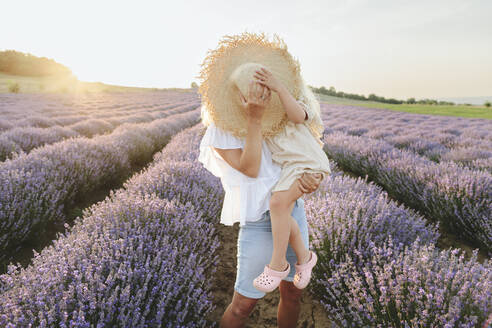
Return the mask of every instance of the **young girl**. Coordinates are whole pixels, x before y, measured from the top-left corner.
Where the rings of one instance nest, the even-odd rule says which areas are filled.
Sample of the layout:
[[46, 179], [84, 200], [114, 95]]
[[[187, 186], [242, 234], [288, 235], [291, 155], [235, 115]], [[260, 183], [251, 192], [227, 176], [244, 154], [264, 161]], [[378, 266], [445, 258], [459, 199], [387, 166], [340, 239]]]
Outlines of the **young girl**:
[[[290, 266], [285, 256], [289, 241], [298, 258], [294, 280], [294, 285], [300, 289], [305, 288], [309, 282], [312, 269], [318, 260], [315, 253], [308, 250], [295, 234], [299, 235], [299, 228], [296, 221], [290, 215], [296, 200], [304, 194], [298, 179], [304, 172], [315, 172], [322, 175], [322, 179], [331, 173], [329, 161], [322, 148], [321, 133], [323, 126], [319, 112], [319, 103], [302, 78], [302, 93], [297, 101], [283, 84], [266, 68], [260, 68], [254, 75], [255, 81], [267, 87], [278, 94], [289, 119], [284, 129], [276, 135], [265, 140], [272, 154], [272, 160], [278, 163], [282, 168], [280, 178], [273, 188], [269, 204], [274, 247], [270, 263], [266, 265], [263, 272], [253, 281], [254, 287], [263, 292], [271, 292], [279, 285], [281, 280], [287, 276], [290, 271]], [[245, 103], [247, 99], [241, 94], [241, 100]]]

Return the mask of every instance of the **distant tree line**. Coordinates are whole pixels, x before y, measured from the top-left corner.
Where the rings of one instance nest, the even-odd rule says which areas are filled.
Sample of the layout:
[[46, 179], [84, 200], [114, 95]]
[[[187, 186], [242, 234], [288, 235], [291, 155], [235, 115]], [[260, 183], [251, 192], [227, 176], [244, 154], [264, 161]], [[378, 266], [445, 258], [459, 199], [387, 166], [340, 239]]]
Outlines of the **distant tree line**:
[[393, 98], [387, 98], [380, 96], [378, 96], [372, 93], [367, 97], [363, 95], [348, 93], [341, 91], [337, 92], [332, 85], [328, 90], [323, 86], [318, 88], [310, 86], [310, 87], [314, 92], [322, 94], [327, 95], [344, 98], [354, 99], [358, 100], [373, 101], [395, 104], [421, 104], [444, 105], [455, 105], [455, 102], [440, 101], [424, 98], [426, 99], [417, 100], [414, 98], [409, 98], [406, 100], [400, 100]]
[[13, 75], [36, 77], [49, 76], [63, 76], [72, 74], [70, 69], [63, 65], [45, 57], [38, 57], [28, 53], [27, 54], [13, 50], [6, 50], [4, 51], [0, 51], [0, 72]]

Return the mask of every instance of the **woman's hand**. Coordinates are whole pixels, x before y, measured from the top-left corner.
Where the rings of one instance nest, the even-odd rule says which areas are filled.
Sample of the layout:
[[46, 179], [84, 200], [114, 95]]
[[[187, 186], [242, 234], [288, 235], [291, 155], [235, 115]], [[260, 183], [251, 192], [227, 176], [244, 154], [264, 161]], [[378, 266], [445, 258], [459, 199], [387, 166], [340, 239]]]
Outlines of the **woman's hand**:
[[277, 92], [283, 87], [283, 85], [280, 80], [277, 79], [270, 71], [265, 68], [261, 68], [260, 70], [256, 70], [254, 77], [258, 79], [256, 82], [260, 83], [260, 84], [265, 86], [274, 91]]
[[318, 189], [320, 183], [323, 179], [323, 175], [320, 173], [303, 173], [301, 177], [302, 178], [297, 179], [300, 181], [300, 189], [305, 193], [310, 193]]
[[255, 82], [256, 81], [251, 80], [249, 84], [248, 95], [247, 99], [239, 92], [240, 99], [243, 107], [249, 117], [252, 118], [261, 120], [265, 107], [270, 100], [271, 96], [271, 90], [267, 87]]

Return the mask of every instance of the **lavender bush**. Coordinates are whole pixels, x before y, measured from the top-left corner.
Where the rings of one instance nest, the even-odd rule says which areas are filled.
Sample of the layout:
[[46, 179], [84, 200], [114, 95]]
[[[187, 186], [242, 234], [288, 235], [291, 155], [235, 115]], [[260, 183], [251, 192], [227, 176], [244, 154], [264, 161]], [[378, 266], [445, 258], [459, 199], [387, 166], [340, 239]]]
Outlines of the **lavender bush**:
[[[224, 195], [221, 183], [219, 179], [211, 174], [203, 168], [202, 164], [197, 161], [198, 153], [198, 146], [204, 131], [203, 126], [198, 125], [190, 129], [186, 129], [187, 133], [180, 133], [173, 139], [173, 143], [167, 145], [163, 151], [154, 155], [154, 159], [150, 166], [145, 170], [145, 174], [138, 175], [126, 181], [122, 186], [133, 193], [137, 193], [144, 194], [153, 193], [162, 198], [176, 199], [183, 202], [191, 200], [194, 204], [200, 204], [200, 208], [205, 212], [207, 217], [212, 218], [216, 217], [220, 212]], [[170, 185], [174, 186], [171, 188], [167, 187]], [[173, 161], [168, 160], [173, 157]]]
[[423, 243], [436, 243], [439, 236], [438, 229], [438, 223], [431, 225], [420, 215], [388, 198], [388, 194], [379, 187], [360, 178], [355, 179], [347, 176], [337, 175], [331, 177], [322, 183], [316, 192], [305, 196], [306, 201], [305, 205], [306, 213], [310, 227], [313, 245], [319, 248], [323, 246], [323, 254], [320, 258], [327, 262], [339, 262], [348, 254], [355, 255], [354, 251], [369, 256], [371, 249], [370, 244], [382, 245], [390, 234], [395, 242], [410, 245], [418, 236]]
[[142, 196], [129, 193], [114, 193], [110, 198], [85, 211], [83, 220], [78, 220], [72, 230], [64, 234], [53, 245], [45, 249], [33, 259], [33, 263], [26, 270], [11, 265], [7, 274], [1, 276], [0, 323], [3, 327], [92, 327], [204, 327], [204, 316], [213, 309], [210, 299], [210, 286], [206, 277], [214, 273], [218, 242], [212, 225], [204, 220], [200, 211], [189, 203], [185, 205], [173, 200], [160, 199], [153, 195]]
[[7, 120], [2, 118], [0, 120], [0, 132], [5, 131], [14, 127], [14, 125]]
[[310, 289], [319, 297], [321, 302], [332, 316], [345, 327], [470, 327], [482, 328], [484, 323], [492, 313], [492, 263], [489, 258], [483, 265], [476, 261], [477, 248], [470, 260], [464, 260], [464, 253], [457, 249], [440, 250], [432, 243], [422, 244], [419, 237], [410, 245], [396, 246], [390, 234], [387, 241], [380, 246], [370, 242], [370, 254], [363, 254], [357, 251], [347, 255], [342, 261], [330, 262], [322, 261], [317, 267], [316, 280], [310, 284]]
[[40, 146], [57, 142], [68, 138], [80, 136], [78, 132], [68, 128], [59, 126], [53, 126], [55, 127], [43, 129], [45, 128], [24, 127], [11, 129], [0, 136], [0, 162], [5, 160], [14, 153], [21, 152], [21, 151], [28, 152]]

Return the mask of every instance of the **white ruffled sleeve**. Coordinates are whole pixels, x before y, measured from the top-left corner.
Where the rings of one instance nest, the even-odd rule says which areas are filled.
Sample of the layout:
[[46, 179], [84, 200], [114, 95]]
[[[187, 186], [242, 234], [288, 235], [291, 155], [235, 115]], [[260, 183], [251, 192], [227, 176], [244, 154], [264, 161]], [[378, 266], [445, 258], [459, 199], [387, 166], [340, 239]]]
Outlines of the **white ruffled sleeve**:
[[243, 140], [232, 135], [215, 126], [212, 122], [207, 128], [200, 144], [200, 151], [198, 159], [204, 166], [204, 167], [214, 175], [218, 177], [223, 178], [230, 173], [231, 166], [211, 147], [214, 147], [224, 149], [243, 148], [244, 146]]

